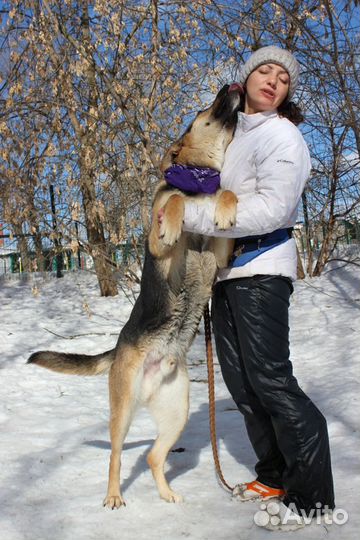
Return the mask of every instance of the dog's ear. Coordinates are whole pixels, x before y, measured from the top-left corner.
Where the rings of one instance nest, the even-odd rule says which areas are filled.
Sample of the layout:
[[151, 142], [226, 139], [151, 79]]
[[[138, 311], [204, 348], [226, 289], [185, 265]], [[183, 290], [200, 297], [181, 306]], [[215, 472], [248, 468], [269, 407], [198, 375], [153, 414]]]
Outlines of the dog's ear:
[[182, 147], [182, 139], [179, 140], [172, 144], [166, 152], [160, 164], [160, 170], [163, 172], [173, 165], [176, 161], [176, 158], [179, 154]]

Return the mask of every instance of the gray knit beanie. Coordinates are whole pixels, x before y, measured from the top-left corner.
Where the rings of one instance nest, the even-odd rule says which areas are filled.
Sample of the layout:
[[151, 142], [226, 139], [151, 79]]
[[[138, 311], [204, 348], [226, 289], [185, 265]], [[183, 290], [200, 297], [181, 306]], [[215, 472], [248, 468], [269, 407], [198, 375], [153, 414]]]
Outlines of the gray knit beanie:
[[240, 72], [239, 83], [244, 84], [251, 73], [262, 64], [272, 63], [280, 65], [288, 72], [290, 79], [288, 98], [290, 99], [294, 94], [298, 84], [299, 74], [299, 64], [295, 57], [288, 51], [275, 46], [266, 46], [255, 51], [245, 63]]

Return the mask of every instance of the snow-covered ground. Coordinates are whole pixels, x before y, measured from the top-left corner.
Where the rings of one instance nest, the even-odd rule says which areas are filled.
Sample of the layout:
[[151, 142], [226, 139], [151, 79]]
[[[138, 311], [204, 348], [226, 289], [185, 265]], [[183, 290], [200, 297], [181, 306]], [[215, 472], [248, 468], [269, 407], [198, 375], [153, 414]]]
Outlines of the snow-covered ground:
[[[191, 380], [191, 408], [188, 426], [175, 447], [184, 451], [169, 454], [167, 475], [173, 488], [184, 495], [186, 502], [176, 505], [160, 501], [145, 457], [155, 437], [155, 429], [146, 411], [140, 411], [128, 434], [123, 455], [123, 491], [127, 506], [115, 511], [104, 509], [101, 504], [106, 491], [109, 452], [107, 376], [93, 378], [59, 375], [25, 363], [29, 354], [35, 350], [47, 349], [96, 353], [111, 347], [130, 312], [131, 305], [124, 295], [107, 299], [99, 297], [95, 278], [88, 274], [72, 274], [61, 280], [33, 278], [31, 282], [8, 281], [0, 283], [0, 422], [0, 540], [95, 540], [106, 539], [142, 540], [163, 539], [239, 540], [273, 538], [325, 538], [349, 540], [359, 537], [359, 440], [360, 268], [347, 266], [327, 273], [320, 278], [297, 283], [291, 305], [291, 346], [294, 369], [301, 385], [327, 417], [331, 444], [337, 507], [345, 510], [350, 518], [345, 525], [313, 525], [293, 533], [269, 532], [255, 525], [253, 518], [258, 508], [258, 503], [241, 503], [232, 499], [219, 485], [215, 477], [208, 429], [207, 380], [203, 330], [189, 353], [189, 372]], [[236, 410], [223, 383], [216, 363], [217, 422], [220, 453], [225, 478], [231, 484], [252, 480], [255, 457], [248, 441], [241, 415]]]

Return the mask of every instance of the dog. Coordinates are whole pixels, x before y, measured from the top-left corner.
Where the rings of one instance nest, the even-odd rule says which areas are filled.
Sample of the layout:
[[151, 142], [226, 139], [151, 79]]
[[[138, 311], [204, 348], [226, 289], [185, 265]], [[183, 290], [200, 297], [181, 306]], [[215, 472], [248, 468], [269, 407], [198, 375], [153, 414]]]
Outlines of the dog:
[[[187, 422], [189, 406], [189, 382], [186, 364], [186, 355], [196, 333], [205, 306], [209, 300], [217, 268], [226, 265], [232, 250], [232, 240], [208, 238], [182, 231], [185, 200], [192, 197], [162, 181], [155, 195], [152, 212], [152, 224], [146, 245], [140, 292], [129, 319], [122, 329], [115, 348], [98, 355], [67, 354], [59, 352], [41, 351], [32, 354], [27, 362], [63, 373], [86, 375], [96, 375], [109, 371], [111, 455], [110, 459], [108, 489], [103, 505], [113, 509], [125, 505], [120, 488], [120, 471], [122, 447], [136, 408], [146, 406], [154, 418], [158, 429], [158, 436], [147, 458], [161, 498], [169, 502], [180, 502], [183, 498], [171, 489], [165, 477], [164, 466], [168, 453], [179, 437]], [[162, 160], [161, 169], [165, 171], [174, 164], [207, 167], [220, 171], [223, 163], [225, 151], [232, 138], [236, 125], [240, 96], [239, 90], [226, 86], [221, 89], [212, 105], [198, 114], [183, 136], [170, 147]], [[217, 191], [216, 196], [215, 220], [221, 230], [231, 227], [235, 222], [237, 199], [231, 191]], [[208, 195], [193, 195], [199, 203]]]

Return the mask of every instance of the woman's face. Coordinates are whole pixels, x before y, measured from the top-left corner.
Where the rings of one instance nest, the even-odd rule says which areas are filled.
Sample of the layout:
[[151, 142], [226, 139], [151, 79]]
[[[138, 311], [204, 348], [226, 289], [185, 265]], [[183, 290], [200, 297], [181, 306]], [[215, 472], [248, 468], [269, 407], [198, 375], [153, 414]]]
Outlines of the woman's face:
[[250, 114], [272, 110], [276, 109], [286, 99], [289, 89], [289, 84], [290, 80], [289, 75], [284, 68], [276, 64], [271, 63], [261, 65], [250, 74], [246, 82], [245, 113]]

